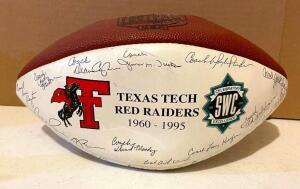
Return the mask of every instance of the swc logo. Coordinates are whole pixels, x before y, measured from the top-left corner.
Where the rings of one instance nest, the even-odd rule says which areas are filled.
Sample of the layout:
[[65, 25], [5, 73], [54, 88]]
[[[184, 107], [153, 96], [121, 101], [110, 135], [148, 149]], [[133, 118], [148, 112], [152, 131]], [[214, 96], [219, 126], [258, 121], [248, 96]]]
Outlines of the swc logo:
[[237, 108], [235, 105], [238, 99], [239, 99], [239, 95], [238, 93], [234, 93], [232, 94], [220, 95], [216, 97], [216, 104], [215, 108], [214, 117], [218, 118], [223, 117], [231, 116], [235, 114], [237, 110]]
[[[55, 102], [60, 103], [64, 102], [63, 108], [57, 112], [60, 119], [64, 122], [66, 127], [73, 125], [67, 120], [72, 117], [74, 112], [79, 116], [83, 115], [83, 119], [80, 122], [80, 128], [96, 129], [100, 129], [99, 121], [95, 121], [94, 107], [102, 107], [102, 98], [100, 97], [93, 96], [94, 92], [97, 92], [98, 95], [110, 95], [110, 85], [109, 81], [103, 81], [80, 79], [81, 78], [66, 77], [66, 84], [64, 88], [57, 88], [54, 92], [51, 99], [51, 103]], [[80, 89], [81, 95], [78, 95], [77, 93]]]
[[232, 124], [240, 120], [240, 116], [245, 113], [244, 109], [248, 101], [246, 94], [248, 89], [244, 87], [244, 83], [240, 82], [235, 82], [231, 76], [227, 74], [221, 84], [215, 86], [210, 89], [210, 93], [206, 95], [207, 102], [203, 108], [203, 109], [206, 114], [205, 118], [202, 120], [206, 121], [209, 127], [216, 127], [223, 134], [227, 128]]

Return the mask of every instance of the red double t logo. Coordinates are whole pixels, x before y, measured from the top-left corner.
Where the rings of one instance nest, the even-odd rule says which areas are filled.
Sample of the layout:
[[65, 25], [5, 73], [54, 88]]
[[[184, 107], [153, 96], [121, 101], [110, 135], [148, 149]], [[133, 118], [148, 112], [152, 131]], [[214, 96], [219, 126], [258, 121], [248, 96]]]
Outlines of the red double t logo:
[[[104, 81], [90, 80], [70, 77], [66, 77], [66, 84], [65, 88], [59, 88], [55, 90], [52, 97], [51, 102], [59, 102], [57, 103], [64, 102], [63, 110], [62, 108], [58, 113], [60, 119], [64, 122], [66, 126], [72, 124], [68, 120], [68, 118], [72, 117], [74, 112], [78, 111], [76, 112], [80, 117], [81, 113], [83, 118], [80, 122], [80, 128], [96, 129], [100, 129], [99, 121], [95, 121], [95, 116], [94, 107], [102, 107], [102, 97], [93, 95], [110, 95], [110, 85], [109, 81]], [[77, 93], [78, 89], [81, 93], [80, 95]]]

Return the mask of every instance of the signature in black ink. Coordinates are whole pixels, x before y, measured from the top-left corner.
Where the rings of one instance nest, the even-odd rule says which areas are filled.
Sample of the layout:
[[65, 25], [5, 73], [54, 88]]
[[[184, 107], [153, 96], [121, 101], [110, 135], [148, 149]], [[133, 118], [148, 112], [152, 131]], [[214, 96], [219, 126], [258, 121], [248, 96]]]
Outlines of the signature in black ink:
[[123, 66], [127, 66], [125, 67], [130, 71], [134, 70], [133, 69], [133, 67], [137, 67], [144, 66], [144, 63], [132, 63], [128, 60], [123, 59], [119, 59], [118, 58], [117, 63]]
[[24, 97], [25, 95], [25, 101], [27, 102], [31, 102], [29, 103], [33, 104], [34, 99], [38, 98], [34, 95], [38, 92], [34, 91], [29, 92], [25, 91], [25, 85], [23, 81], [20, 87], [18, 83], [17, 84], [17, 92], [21, 91], [21, 96]]
[[168, 67], [173, 68], [182, 67], [172, 62], [164, 62], [160, 60], [156, 60], [156, 61], [158, 64], [157, 68], [158, 67]]
[[154, 63], [148, 62], [132, 62], [132, 60], [128, 60], [134, 57], [150, 56], [154, 57], [155, 56], [145, 51], [139, 49], [129, 48], [127, 49], [126, 49], [123, 55], [123, 58], [118, 59], [117, 62], [118, 63], [123, 66], [126, 66], [129, 71], [133, 71], [133, 67], [140, 67], [142, 66], [147, 68], [150, 67], [166, 67], [173, 68], [182, 67], [172, 62], [165, 62], [160, 60], [156, 60], [152, 62]]
[[222, 144], [223, 145], [225, 145], [229, 143], [230, 144], [232, 144], [236, 138], [240, 136], [242, 134], [238, 133], [239, 134], [233, 133], [234, 134], [230, 137], [227, 137], [227, 136], [223, 139]]
[[84, 58], [78, 58], [75, 56], [74, 56], [70, 58], [68, 62], [68, 66], [73, 66], [79, 64], [84, 64], [89, 63], [91, 62], [86, 55]]
[[74, 137], [70, 140], [73, 142], [77, 145], [81, 147], [82, 148], [92, 148], [103, 149], [105, 148], [94, 146], [92, 146], [88, 145], [88, 142], [90, 142], [86, 139], [79, 139], [75, 137]]
[[285, 81], [285, 78], [279, 74], [276, 74], [278, 73], [271, 71], [273, 70], [270, 70], [265, 67], [264, 66], [262, 73], [263, 71], [263, 77], [265, 77], [267, 79], [273, 80], [273, 89], [276, 85], [280, 85], [282, 88], [287, 89], [287, 85]]
[[158, 150], [154, 149], [150, 146], [151, 147], [147, 147], [143, 145], [138, 144], [134, 142], [133, 143], [131, 139], [125, 140], [120, 140], [116, 137], [114, 137], [112, 141], [112, 146], [114, 146], [114, 151], [119, 152], [129, 152], [136, 151], [145, 152], [149, 152], [150, 154], [150, 156], [154, 156], [155, 154]]
[[157, 67], [161, 68], [162, 67], [175, 68], [182, 67], [172, 62], [164, 62], [160, 60], [155, 60], [154, 63], [135, 62], [134, 63], [131, 61], [124, 59], [118, 59], [117, 62], [118, 63], [122, 66], [124, 66], [126, 67], [128, 71], [133, 71], [133, 68], [136, 67], [143, 67], [148, 68]]
[[112, 71], [120, 69], [120, 67], [112, 68], [110, 62], [103, 62], [99, 61], [95, 63], [90, 67], [83, 67], [80, 63], [75, 66], [73, 73], [76, 74], [84, 74], [98, 72], [104, 77], [106, 77], [107, 76], [109, 71]]
[[187, 156], [181, 159], [176, 159], [172, 157], [168, 158], [164, 160], [148, 160], [144, 161], [144, 164], [147, 165], [154, 165], [152, 164], [161, 165], [177, 164], [182, 163], [191, 160], [193, 156], [197, 155], [198, 154], [206, 153], [212, 150], [216, 150], [221, 146], [218, 144], [214, 144], [216, 143], [212, 142], [205, 147], [199, 148], [200, 149], [190, 148], [187, 152]]
[[49, 118], [48, 122], [48, 126], [60, 126], [61, 125], [61, 121], [57, 119], [53, 118]]
[[270, 101], [266, 102], [258, 108], [255, 106], [254, 110], [250, 115], [246, 117], [244, 122], [241, 124], [241, 128], [246, 128], [250, 126], [252, 126], [259, 122], [259, 121], [270, 115], [273, 109], [272, 106], [273, 106], [273, 102], [275, 102], [276, 96], [274, 96]]
[[145, 51], [139, 49], [129, 48], [125, 50], [123, 54], [123, 58], [131, 58], [136, 57], [149, 56], [149, 55], [153, 56], [153, 55]]
[[221, 143], [216, 143], [213, 141], [208, 144], [205, 146], [198, 148], [191, 147], [187, 152], [185, 157], [180, 159], [175, 159], [177, 158], [172, 157], [165, 159], [157, 160], [159, 159], [154, 159], [150, 160], [150, 159], [144, 161], [144, 164], [147, 165], [161, 165], [178, 164], [193, 160], [193, 156], [194, 156], [210, 152], [211, 151], [215, 151], [219, 149], [221, 145], [223, 145], [232, 144], [241, 134], [239, 133], [237, 134], [233, 134], [232, 136], [228, 137], [227, 136], [223, 139]]
[[196, 150], [193, 148], [191, 148], [188, 152], [188, 156], [192, 156], [198, 153], [204, 152], [208, 152], [212, 150], [213, 149], [219, 148], [220, 145], [219, 144], [215, 144], [215, 142], [210, 142], [208, 146], [201, 148], [197, 150]]
[[26, 98], [24, 99], [27, 105], [28, 102], [31, 105], [32, 109], [35, 113], [39, 114], [39, 108], [35, 106], [34, 101], [37, 97], [36, 96], [37, 91], [26, 91], [24, 82], [24, 80], [20, 86], [18, 82], [16, 88], [17, 92], [21, 92], [21, 97], [22, 97]]
[[47, 124], [47, 126], [51, 127], [52, 130], [56, 132], [56, 133], [64, 136], [65, 138], [66, 136], [64, 133], [64, 132], [59, 131], [56, 127], [58, 127], [62, 124], [61, 123], [58, 119], [54, 118], [49, 118]]
[[274, 109], [278, 107], [279, 105], [284, 99], [287, 93], [287, 86], [286, 84], [286, 88], [281, 87], [283, 88], [281, 88], [279, 97], [277, 101], [277, 102], [274, 103], [274, 107], [276, 107]]
[[34, 81], [36, 81], [39, 87], [41, 87], [44, 91], [45, 89], [45, 88], [49, 86], [55, 79], [61, 78], [61, 76], [57, 77], [52, 77], [52, 78], [46, 75], [48, 74], [44, 71], [40, 72], [42, 73], [34, 73]]
[[197, 57], [196, 53], [194, 52], [189, 52], [185, 58], [185, 62], [191, 64], [200, 63], [212, 65], [212, 69], [213, 69], [217, 66], [228, 66], [229, 68], [234, 67], [241, 68], [245, 68], [250, 66], [254, 66], [252, 64], [248, 64], [245, 59], [240, 60], [237, 56], [233, 55], [227, 56], [226, 57], [224, 53], [221, 53], [218, 55], [213, 56], [208, 54], [203, 57]]

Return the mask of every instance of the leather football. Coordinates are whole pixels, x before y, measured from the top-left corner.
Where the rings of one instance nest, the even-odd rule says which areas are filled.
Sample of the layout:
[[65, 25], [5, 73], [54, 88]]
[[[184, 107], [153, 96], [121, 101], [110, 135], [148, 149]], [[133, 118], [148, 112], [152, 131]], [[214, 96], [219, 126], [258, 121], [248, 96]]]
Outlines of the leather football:
[[286, 96], [288, 84], [286, 73], [278, 63], [260, 48], [236, 33], [196, 16], [176, 15], [153, 15], [145, 15], [124, 17], [96, 22], [55, 42], [28, 62], [19, 74], [16, 85], [17, 95], [27, 107], [41, 119], [54, 132], [59, 136], [85, 152], [107, 161], [137, 168], [159, 170], [179, 168], [199, 162], [222, 152], [235, 144], [251, 132], [259, 125], [279, 106]]

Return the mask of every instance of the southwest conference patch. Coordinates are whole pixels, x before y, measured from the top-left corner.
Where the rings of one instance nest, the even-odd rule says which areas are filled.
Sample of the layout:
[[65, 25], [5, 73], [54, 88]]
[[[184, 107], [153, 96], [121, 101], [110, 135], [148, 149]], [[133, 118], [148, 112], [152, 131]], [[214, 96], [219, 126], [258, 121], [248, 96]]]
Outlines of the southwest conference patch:
[[204, 106], [203, 109], [206, 114], [206, 116], [203, 120], [207, 122], [207, 127], [216, 127], [223, 134], [229, 126], [236, 121], [240, 120], [240, 116], [244, 114], [244, 108], [248, 102], [246, 95], [248, 89], [244, 87], [244, 83], [240, 82], [235, 82], [233, 78], [228, 74], [227, 74], [221, 84], [213, 87], [210, 89], [210, 93], [206, 95], [207, 102]]

